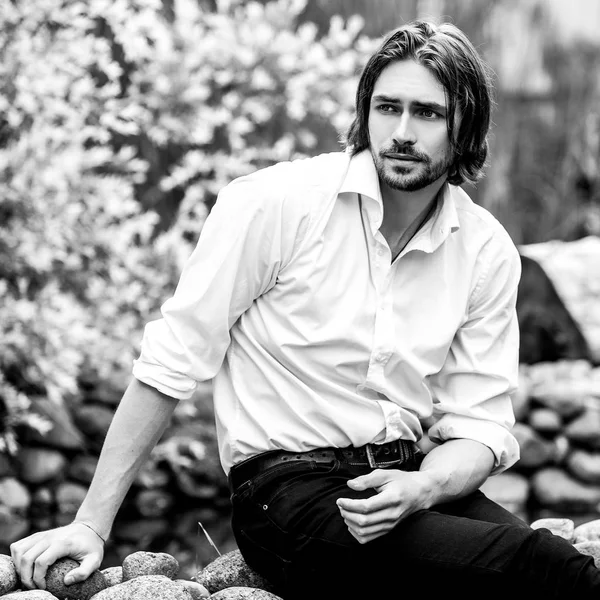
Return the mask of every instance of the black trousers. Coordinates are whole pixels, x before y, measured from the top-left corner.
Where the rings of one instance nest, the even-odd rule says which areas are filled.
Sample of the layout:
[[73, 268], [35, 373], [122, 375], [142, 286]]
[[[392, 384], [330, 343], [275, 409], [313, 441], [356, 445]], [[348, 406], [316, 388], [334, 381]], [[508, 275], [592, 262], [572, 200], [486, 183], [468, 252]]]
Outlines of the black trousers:
[[569, 542], [545, 529], [535, 529], [478, 491], [462, 499], [417, 512], [402, 521], [390, 532], [366, 544], [360, 544], [349, 532], [336, 504], [339, 497], [365, 498], [374, 494], [375, 490], [353, 491], [345, 484], [348, 480], [368, 472], [371, 468], [351, 466], [337, 461], [329, 465], [302, 461], [275, 466], [232, 490], [232, 527], [239, 550], [248, 564], [275, 585], [275, 592], [286, 600], [347, 600], [373, 598], [400, 599], [418, 592], [420, 597], [442, 598], [455, 593], [462, 599], [516, 598], [567, 599], [600, 598], [600, 573], [591, 557], [579, 553]]

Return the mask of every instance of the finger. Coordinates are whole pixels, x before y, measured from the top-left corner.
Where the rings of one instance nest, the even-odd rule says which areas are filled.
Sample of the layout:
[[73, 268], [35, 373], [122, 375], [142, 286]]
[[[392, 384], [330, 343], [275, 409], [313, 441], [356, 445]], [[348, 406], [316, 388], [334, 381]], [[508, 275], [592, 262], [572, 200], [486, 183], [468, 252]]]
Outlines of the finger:
[[390, 480], [390, 472], [382, 469], [375, 469], [369, 473], [349, 480], [347, 483], [350, 488], [357, 490], [366, 490], [364, 489], [379, 487]]
[[20, 554], [18, 564], [18, 569], [22, 584], [28, 589], [32, 589], [36, 587], [34, 579], [35, 562], [38, 558], [48, 547], [48, 543], [41, 539], [38, 543], [28, 548], [24, 553]]
[[361, 514], [369, 514], [389, 508], [392, 503], [385, 495], [379, 493], [366, 499], [342, 498], [338, 498], [336, 502], [339, 508], [349, 511]]
[[93, 571], [99, 568], [101, 562], [101, 558], [95, 555], [86, 555], [81, 561], [80, 565], [66, 574], [64, 580], [65, 585], [82, 582], [89, 578]]

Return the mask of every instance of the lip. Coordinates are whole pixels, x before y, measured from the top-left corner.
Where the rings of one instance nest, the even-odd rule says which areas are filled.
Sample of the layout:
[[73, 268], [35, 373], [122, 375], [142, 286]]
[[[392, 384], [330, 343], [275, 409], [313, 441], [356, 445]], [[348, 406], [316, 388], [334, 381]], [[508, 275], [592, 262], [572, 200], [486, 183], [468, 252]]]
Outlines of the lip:
[[406, 161], [415, 162], [420, 162], [420, 159], [412, 155], [405, 154], [399, 153], [386, 153], [385, 156], [394, 160]]

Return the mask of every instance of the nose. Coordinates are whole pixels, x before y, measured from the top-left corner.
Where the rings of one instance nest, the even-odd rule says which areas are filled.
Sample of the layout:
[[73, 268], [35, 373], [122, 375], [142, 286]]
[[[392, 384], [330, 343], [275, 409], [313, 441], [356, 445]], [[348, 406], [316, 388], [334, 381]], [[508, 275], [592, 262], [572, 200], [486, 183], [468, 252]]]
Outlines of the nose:
[[416, 137], [412, 125], [411, 116], [407, 110], [400, 117], [399, 121], [393, 134], [393, 138], [396, 143], [401, 146], [406, 144], [411, 145], [416, 142]]

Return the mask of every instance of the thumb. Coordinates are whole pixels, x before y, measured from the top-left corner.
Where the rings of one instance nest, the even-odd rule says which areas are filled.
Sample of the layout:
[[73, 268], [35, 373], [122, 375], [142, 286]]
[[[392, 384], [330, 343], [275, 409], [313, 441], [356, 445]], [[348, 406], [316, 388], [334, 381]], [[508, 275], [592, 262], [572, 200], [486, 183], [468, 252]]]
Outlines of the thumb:
[[350, 480], [347, 483], [349, 487], [355, 490], [364, 490], [370, 488], [376, 488], [386, 483], [389, 479], [389, 473], [381, 469], [377, 469], [369, 473]]
[[86, 580], [99, 566], [99, 562], [92, 556], [87, 556], [81, 561], [80, 565], [67, 573], [64, 578], [64, 585], [70, 585], [76, 583], [80, 583]]

